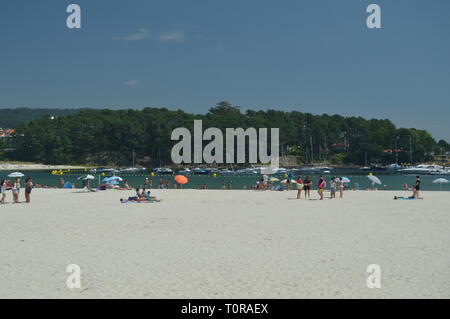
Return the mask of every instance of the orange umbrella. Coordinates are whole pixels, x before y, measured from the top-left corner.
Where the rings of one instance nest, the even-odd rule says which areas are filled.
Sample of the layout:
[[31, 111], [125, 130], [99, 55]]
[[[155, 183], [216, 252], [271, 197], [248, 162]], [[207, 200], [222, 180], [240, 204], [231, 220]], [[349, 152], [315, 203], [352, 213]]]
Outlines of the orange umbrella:
[[179, 184], [187, 184], [188, 182], [188, 178], [182, 175], [176, 175], [174, 178], [175, 182]]

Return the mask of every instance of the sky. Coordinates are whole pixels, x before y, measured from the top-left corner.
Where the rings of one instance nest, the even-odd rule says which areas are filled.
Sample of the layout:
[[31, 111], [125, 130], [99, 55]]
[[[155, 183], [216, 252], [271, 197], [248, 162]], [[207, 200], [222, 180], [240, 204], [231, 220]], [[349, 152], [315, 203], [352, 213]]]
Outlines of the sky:
[[[225, 100], [244, 109], [267, 109], [294, 110], [316, 114], [328, 113], [369, 118], [388, 118], [400, 127], [412, 127], [428, 130], [435, 138], [450, 141], [450, 1], [446, 0], [339, 0], [132, 0], [127, 1], [107, 0], [1, 0], [0, 5], [0, 107], [27, 107], [76, 108], [80, 107], [121, 108], [163, 107], [194, 113], [205, 113], [218, 102]], [[366, 7], [373, 2], [381, 6], [381, 29], [368, 29]], [[81, 6], [81, 29], [68, 29], [66, 8], [71, 2]]]

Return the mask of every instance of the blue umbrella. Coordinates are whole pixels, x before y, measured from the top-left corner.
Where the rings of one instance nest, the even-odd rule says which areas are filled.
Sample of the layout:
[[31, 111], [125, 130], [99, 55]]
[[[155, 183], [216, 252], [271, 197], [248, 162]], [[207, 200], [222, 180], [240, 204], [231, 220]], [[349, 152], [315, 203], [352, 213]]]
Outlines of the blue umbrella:
[[120, 177], [116, 176], [111, 176], [113, 177], [108, 177], [103, 179], [102, 181], [106, 183], [116, 182], [117, 183], [121, 181], [122, 181], [124, 180]]

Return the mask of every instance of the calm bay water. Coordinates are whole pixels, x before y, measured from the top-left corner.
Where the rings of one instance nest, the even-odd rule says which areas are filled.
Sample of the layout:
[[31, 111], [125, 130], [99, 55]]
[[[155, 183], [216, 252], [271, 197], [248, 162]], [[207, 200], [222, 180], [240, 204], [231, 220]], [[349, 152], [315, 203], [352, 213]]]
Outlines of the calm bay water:
[[[188, 175], [189, 183], [183, 186], [183, 188], [195, 188], [205, 185], [209, 189], [221, 189], [222, 180], [227, 186], [231, 183], [231, 189], [251, 189], [252, 187], [260, 177], [259, 175], [235, 175], [231, 174], [221, 175], [219, 174], [215, 177], [208, 175]], [[66, 173], [62, 176], [52, 175], [50, 171], [23, 171], [24, 174], [31, 177], [36, 184], [47, 185], [54, 187], [59, 186], [61, 178], [74, 184], [80, 188], [83, 182], [78, 178], [87, 174], [84, 172], [74, 172]], [[349, 178], [351, 182], [346, 185], [352, 189], [367, 189], [372, 187], [372, 182], [367, 178], [367, 174], [354, 169], [334, 169], [331, 173], [323, 175], [328, 182], [334, 176], [344, 176]], [[385, 184], [388, 190], [401, 190], [403, 184], [407, 183], [410, 187], [415, 182], [415, 175], [394, 175], [374, 173], [382, 182], [382, 185], [375, 185], [379, 189], [384, 189]], [[153, 188], [157, 188], [161, 178], [165, 182], [170, 179], [170, 187], [173, 188], [173, 176], [169, 175], [159, 175], [151, 176], [150, 173], [141, 174], [117, 174], [120, 176], [133, 187], [142, 187], [146, 177], [151, 178], [153, 182]], [[450, 180], [450, 176], [424, 175], [421, 178], [421, 190], [443, 190], [450, 191], [450, 184], [436, 184], [432, 183], [435, 179], [443, 177]], [[314, 187], [319, 177], [319, 174], [308, 174], [312, 177]], [[91, 187], [97, 187], [99, 178], [96, 174], [96, 179], [90, 182]], [[0, 178], [4, 178], [12, 171], [0, 171]], [[281, 180], [286, 178], [282, 175], [273, 175]], [[304, 179], [307, 174], [299, 174]], [[299, 175], [294, 174], [295, 178]]]

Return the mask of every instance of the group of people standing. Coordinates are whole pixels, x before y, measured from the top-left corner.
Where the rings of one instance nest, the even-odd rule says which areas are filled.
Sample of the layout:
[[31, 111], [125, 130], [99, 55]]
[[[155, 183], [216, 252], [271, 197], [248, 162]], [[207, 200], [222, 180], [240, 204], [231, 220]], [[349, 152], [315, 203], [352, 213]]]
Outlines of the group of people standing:
[[[20, 178], [15, 178], [14, 182], [10, 183], [7, 179], [2, 179], [0, 182], [0, 204], [6, 204], [6, 191], [11, 189], [13, 197], [13, 203], [19, 203], [19, 197], [21, 186]], [[31, 199], [31, 192], [33, 188], [33, 183], [31, 177], [26, 177], [25, 180], [25, 191], [24, 191], [26, 203], [30, 203]]]
[[[313, 182], [310, 176], [307, 176], [304, 180], [299, 176], [296, 181], [297, 189], [297, 199], [301, 199], [301, 194], [303, 190], [306, 198], [310, 198], [310, 193], [313, 183]], [[345, 190], [344, 182], [342, 177], [332, 177], [330, 181], [330, 198], [336, 198], [336, 193], [339, 192], [339, 197], [343, 199], [344, 188]], [[321, 200], [325, 199], [324, 198], [324, 192], [327, 186], [327, 183], [321, 175], [317, 183], [317, 191]]]

